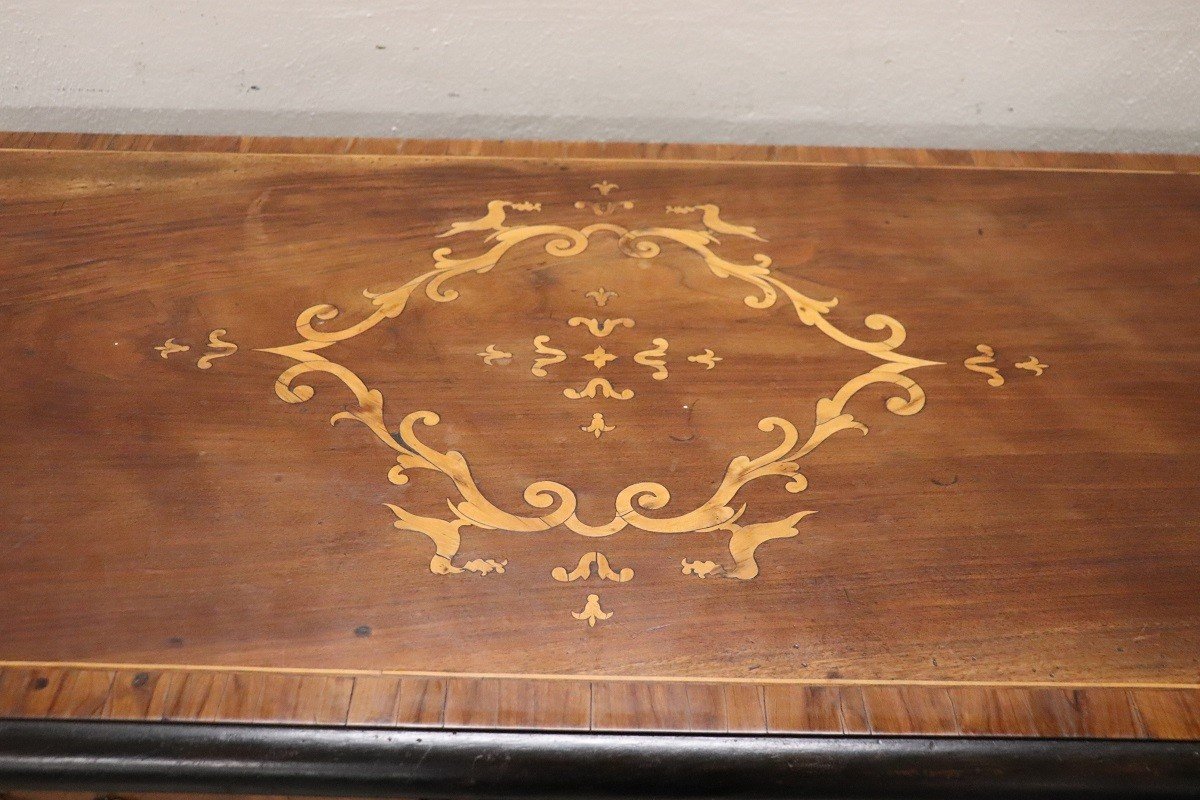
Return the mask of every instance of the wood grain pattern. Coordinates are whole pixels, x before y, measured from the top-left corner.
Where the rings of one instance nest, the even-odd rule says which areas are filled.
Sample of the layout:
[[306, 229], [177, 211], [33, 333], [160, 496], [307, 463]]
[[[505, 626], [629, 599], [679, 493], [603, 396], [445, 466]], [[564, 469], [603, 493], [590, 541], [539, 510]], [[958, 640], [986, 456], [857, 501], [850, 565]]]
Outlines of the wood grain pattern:
[[728, 732], [734, 734], [767, 733], [766, 710], [763, 687], [749, 684], [722, 684], [723, 689]]
[[[16, 528], [5, 573], [22, 606], [0, 626], [0, 715], [548, 729], [1198, 738], [1195, 458], [1184, 446], [1200, 429], [1188, 397], [1200, 372], [1194, 314], [1200, 159], [1184, 157], [530, 143], [3, 135], [0, 154], [1, 230], [7, 241], [3, 361], [22, 376], [0, 408], [16, 424], [2, 475], [35, 501]], [[609, 619], [591, 627], [570, 620], [589, 594], [553, 584], [551, 569], [580, 562], [582, 548], [540, 561], [536, 545], [512, 545], [513, 556], [472, 550], [473, 584], [412, 576], [422, 599], [451, 593], [443, 608], [463, 629], [430, 623], [438, 602], [412, 609], [371, 587], [393, 586], [420, 548], [375, 532], [387, 487], [367, 484], [368, 443], [272, 407], [250, 348], [278, 344], [298, 309], [329, 300], [347, 308], [428, 260], [435, 232], [505, 194], [607, 221], [648, 208], [721, 201], [704, 222], [727, 239], [750, 232], [813, 296], [839, 295], [842, 322], [884, 309], [902, 321], [922, 355], [958, 366], [923, 382], [932, 399], [915, 432], [862, 408], [872, 436], [818, 461], [823, 480], [804, 493], [830, 528], [804, 528], [798, 555], [774, 562], [743, 591], [726, 580], [683, 575], [698, 594], [681, 602], [676, 576], [644, 559], [647, 545], [613, 538], [612, 564], [637, 566], [637, 580], [610, 590], [589, 578]], [[557, 280], [513, 290], [482, 275], [484, 293], [501, 307], [536, 309], [533, 329], [505, 322], [491, 335], [435, 351], [440, 362], [489, 371], [488, 398], [516, 397], [551, 323], [556, 356], [541, 367], [549, 387], [583, 390], [598, 371], [632, 398], [558, 398], [563, 407], [605, 402], [603, 437], [586, 431], [595, 409], [573, 416], [561, 452], [615, 453], [617, 464], [651, 464], [637, 436], [692, 444], [673, 468], [696, 472], [750, 439], [719, 441], [736, 414], [673, 388], [653, 417], [658, 431], [615, 410], [688, 378], [691, 391], [761, 383], [763, 404], [785, 394], [821, 396], [820, 376], [849, 367], [837, 355], [802, 349], [800, 374], [764, 383], [748, 352], [785, 364], [791, 333], [770, 333], [768, 352], [728, 333], [758, 324], [740, 311], [701, 322], [692, 299], [641, 310], [638, 293], [671, 291], [671, 282], [621, 285], [600, 257], [569, 278], [572, 301], [554, 295]], [[529, 422], [504, 430], [514, 407], [502, 401], [469, 433], [486, 444], [479, 470], [488, 486], [529, 477], [504, 460], [504, 441], [529, 436]], [[409, 348], [440, 345], [395, 335], [382, 351], [354, 350], [374, 382]], [[103, 544], [129, 589], [89, 579], [90, 529], [107, 531]], [[203, 519], [202, 532], [164, 529], [170, 551], [134, 535], [149, 519]], [[986, 345], [1002, 386], [962, 368]], [[56, 463], [73, 469], [68, 500], [48, 500]], [[114, 610], [137, 603], [150, 625], [118, 627]], [[764, 643], [742, 654], [720, 643], [720, 631]], [[78, 532], [73, 551], [43, 533], [47, 526]], [[868, 165], [878, 170], [817, 171], [787, 164]], [[538, 680], [605, 672], [643, 680]], [[462, 297], [469, 321], [485, 320], [490, 306]], [[341, 155], [428, 156], [432, 161], [339, 159]], [[611, 207], [575, 206], [590, 185]], [[42, 592], [32, 577], [60, 575], [57, 592]], [[272, 585], [257, 566], [267, 562], [290, 582]], [[127, 152], [103, 161], [67, 150]], [[102, 479], [118, 506], [94, 502]], [[704, 292], [746, 294], [717, 280]], [[232, 520], [255, 538], [225, 537]], [[453, 654], [458, 664], [430, 663], [428, 654]], [[584, 503], [611, 492], [601, 479]], [[67, 608], [99, 621], [81, 627]], [[240, 501], [249, 474], [255, 503]], [[216, 604], [203, 621], [187, 612]], [[322, 383], [312, 406], [334, 393]], [[753, 163], [773, 162], [770, 180]]]
[[517, 680], [501, 680], [498, 685], [499, 702], [496, 727], [503, 729], [573, 730], [589, 730], [591, 725], [591, 686], [584, 682]]
[[113, 679], [102, 714], [105, 719], [153, 720], [163, 718], [166, 698], [173, 680], [177, 673], [136, 669], [115, 670]]
[[882, 735], [904, 735], [918, 733], [932, 725], [942, 732], [960, 733], [953, 703], [948, 692], [939, 687], [883, 686], [865, 686], [861, 688], [871, 732]]
[[509, 679], [424, 679], [375, 674], [319, 675], [282, 672], [217, 672], [176, 669], [153, 671], [10, 667], [0, 670], [0, 717], [212, 721], [363, 726], [540, 730], [651, 731], [756, 734], [846, 734], [1190, 740], [1200, 738], [1200, 690], [988, 686], [729, 684], [652, 681], [585, 681]]
[[191, 136], [0, 132], [0, 148], [128, 152], [191, 152], [329, 155], [339, 154], [485, 158], [689, 160], [708, 162], [731, 161], [967, 169], [1142, 171], [1180, 173], [1200, 173], [1200, 156], [1169, 154], [1039, 152], [755, 145], [616, 142], [395, 139], [312, 137]]
[[767, 730], [772, 733], [839, 734], [844, 732], [842, 721], [840, 686], [767, 685], [764, 690]]
[[440, 679], [406, 678], [401, 681], [401, 691], [395, 714], [397, 724], [408, 726], [442, 727], [444, 723], [448, 696], [448, 681]]

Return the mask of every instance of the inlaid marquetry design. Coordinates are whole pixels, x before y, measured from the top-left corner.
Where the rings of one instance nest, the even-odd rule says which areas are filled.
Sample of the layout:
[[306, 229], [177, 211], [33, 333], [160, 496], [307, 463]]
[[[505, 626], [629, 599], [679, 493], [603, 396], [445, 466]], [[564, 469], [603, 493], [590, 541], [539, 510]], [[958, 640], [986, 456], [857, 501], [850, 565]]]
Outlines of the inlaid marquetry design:
[[613, 612], [605, 612], [601, 606], [599, 596], [595, 594], [589, 594], [582, 612], [572, 612], [572, 616], [578, 620], [585, 621], [589, 627], [594, 627], [598, 621], [608, 620], [613, 616]]
[[987, 381], [988, 385], [997, 388], [1004, 386], [1005, 380], [998, 369], [991, 365], [995, 363], [995, 353], [993, 348], [985, 344], [979, 344], [976, 349], [980, 355], [965, 359], [963, 363], [968, 370], [989, 376]]
[[634, 206], [633, 201], [626, 200], [622, 201], [577, 201], [574, 206], [578, 209], [590, 208], [596, 216], [608, 216], [619, 210], [631, 210]]
[[686, 575], [694, 575], [701, 578], [717, 573], [721, 570], [721, 566], [715, 562], [711, 561], [690, 561], [685, 558], [681, 559], [682, 573]]
[[[800, 522], [816, 510], [800, 509], [780, 519], [743, 524], [747, 505], [736, 501], [743, 487], [767, 477], [785, 478], [783, 489], [797, 495], [808, 486], [799, 461], [839, 433], [869, 430], [847, 407], [862, 389], [883, 386], [893, 389], [884, 406], [900, 418], [917, 414], [925, 405], [925, 392], [907, 372], [941, 363], [900, 353], [907, 332], [898, 320], [883, 314], [867, 314], [863, 325], [881, 336], [864, 338], [849, 332], [828, 318], [838, 300], [813, 298], [794, 288], [772, 272], [772, 258], [760, 252], [747, 263], [726, 259], [715, 250], [721, 235], [764, 241], [754, 228], [723, 220], [718, 205], [671, 206], [670, 213], [682, 216], [699, 214], [702, 228], [655, 225], [634, 229], [603, 221], [577, 228], [551, 221], [528, 220], [527, 214], [541, 211], [540, 203], [489, 201], [485, 217], [452, 224], [440, 237], [478, 233], [484, 250], [462, 258], [449, 246], [432, 250], [432, 268], [387, 291], [363, 293], [370, 305], [346, 325], [333, 325], [342, 313], [335, 305], [317, 304], [302, 311], [294, 322], [299, 341], [256, 350], [291, 361], [275, 380], [275, 395], [288, 404], [309, 402], [315, 390], [300, 379], [315, 372], [330, 376], [343, 384], [356, 402], [331, 416], [331, 423], [354, 422], [364, 426], [395, 455], [387, 477], [395, 485], [407, 484], [411, 470], [428, 470], [446, 477], [453, 487], [448, 518], [420, 514], [388, 502], [397, 529], [425, 535], [434, 549], [428, 568], [436, 574], [502, 574], [505, 560], [477, 559], [456, 565], [464, 529], [528, 534], [562, 528], [586, 538], [606, 538], [629, 528], [660, 536], [716, 531], [727, 535], [728, 560], [683, 558], [683, 572], [691, 576], [753, 579], [759, 572], [757, 550], [764, 542], [797, 536]], [[611, 520], [584, 522], [576, 513], [578, 501], [574, 488], [549, 479], [532, 482], [523, 493], [526, 510], [510, 511], [495, 504], [478, 485], [463, 452], [438, 450], [424, 443], [418, 428], [437, 426], [442, 419], [433, 409], [410, 410], [396, 423], [386, 421], [382, 392], [367, 385], [352, 369], [330, 357], [332, 347], [400, 317], [419, 295], [434, 303], [451, 303], [460, 296], [450, 281], [504, 267], [507, 252], [537, 242], [552, 261], [580, 255], [596, 237], [615, 237], [621, 253], [636, 259], [655, 259], [665, 242], [692, 255], [692, 263], [718, 277], [743, 283], [750, 290], [742, 302], [751, 309], [764, 312], [783, 301], [800, 325], [874, 362], [817, 403], [805, 434], [787, 418], [771, 415], [758, 421], [758, 431], [776, 439], [756, 452], [732, 455], [720, 476], [696, 476], [713, 487], [707, 500], [688, 508], [673, 507], [671, 494], [662, 483], [646, 481], [631, 484], [615, 495]], [[562, 391], [568, 400], [630, 400], [635, 392], [598, 377]], [[547, 377], [547, 368], [568, 358], [545, 333], [534, 338], [533, 376]], [[600, 319], [579, 316], [567, 321], [601, 339], [635, 323], [630, 317]], [[640, 351], [633, 359], [655, 370], [653, 378], [666, 378], [667, 339], [654, 339], [654, 349]], [[609, 617], [593, 595], [577, 617], [593, 623]], [[594, 412], [593, 423], [579, 429], [598, 438], [612, 427]], [[720, 359], [712, 350], [690, 359], [708, 369]], [[595, 302], [600, 306], [613, 294], [596, 289]], [[599, 347], [593, 354], [599, 363], [609, 352]], [[507, 351], [481, 353], [499, 359]]]
[[712, 370], [716, 365], [716, 363], [724, 360], [715, 354], [713, 350], [706, 348], [701, 354], [688, 356], [687, 361], [703, 365], [706, 370]]
[[602, 346], [598, 346], [595, 350], [590, 353], [583, 355], [581, 358], [590, 362], [597, 370], [601, 369], [608, 363], [617, 359], [618, 357], [606, 351]]
[[617, 571], [612, 568], [606, 556], [597, 550], [585, 554], [580, 558], [576, 567], [569, 572], [563, 567], [555, 567], [552, 571], [552, 578], [556, 581], [565, 583], [588, 579], [594, 572], [597, 578], [619, 583], [629, 582], [634, 576], [633, 568], [625, 567]]
[[490, 344], [485, 347], [484, 351], [475, 354], [482, 358], [484, 363], [489, 366], [493, 366], [499, 363], [506, 363], [514, 357], [512, 353], [497, 349], [494, 345]]
[[1028, 356], [1026, 360], [1022, 362], [1018, 362], [1014, 364], [1016, 368], [1032, 372], [1036, 376], [1041, 376], [1050, 365], [1040, 362], [1038, 358], [1034, 356]]
[[607, 337], [617, 329], [621, 327], [628, 328], [633, 328], [635, 324], [633, 320], [628, 318], [606, 319], [601, 322], [594, 318], [588, 318], [577, 316], [569, 319], [568, 324], [573, 327], [584, 326], [594, 336], [601, 338]]
[[767, 241], [757, 234], [755, 227], [735, 225], [720, 219], [720, 210], [717, 205], [707, 204], [694, 206], [666, 206], [666, 212], [674, 214], [692, 214], [696, 212], [702, 212], [701, 224], [709, 231], [715, 234], [730, 234], [753, 239], [760, 242]]
[[562, 350], [548, 346], [551, 338], [546, 335], [538, 335], [533, 341], [535, 352], [544, 356], [535, 360], [530, 372], [535, 376], [545, 378], [548, 374], [546, 367], [559, 363], [566, 360], [567, 354]]
[[[541, 211], [541, 203], [521, 202], [513, 202], [498, 200], [492, 200], [487, 205], [487, 213], [477, 220], [457, 222], [452, 223], [449, 229], [442, 233], [437, 235], [438, 239], [475, 231], [489, 231], [498, 230], [504, 226], [508, 208], [517, 211]], [[441, 251], [435, 251], [435, 261], [438, 252], [449, 253], [450, 248], [445, 248]]]
[[563, 395], [570, 399], [577, 399], [601, 397], [619, 400], [629, 400], [633, 398], [635, 393], [630, 389], [617, 389], [605, 378], [592, 378], [582, 390], [568, 388], [563, 390]]
[[664, 357], [667, 352], [669, 345], [668, 340], [661, 338], [654, 338], [652, 342], [653, 348], [641, 351], [634, 355], [634, 361], [638, 364], [654, 368], [652, 376], [654, 380], [665, 380], [669, 374]]
[[199, 358], [196, 366], [203, 371], [211, 368], [215, 360], [233, 355], [238, 349], [238, 345], [220, 338], [228, 335], [226, 329], [214, 329], [209, 335], [208, 342], [209, 352]]
[[591, 422], [588, 425], [579, 427], [582, 432], [593, 434], [597, 440], [605, 433], [610, 432], [615, 429], [615, 426], [607, 425], [602, 413], [598, 412], [593, 415]]
[[[976, 349], [979, 355], [965, 359], [963, 364], [968, 370], [988, 376], [987, 384], [995, 389], [1005, 385], [1006, 379], [997, 366], [996, 352], [991, 346], [984, 344], [979, 344]], [[1027, 357], [1024, 361], [1014, 362], [1013, 366], [1017, 369], [1030, 372], [1036, 377], [1040, 377], [1049, 366], [1033, 355]]]
[[507, 566], [507, 560], [482, 559], [473, 559], [465, 563], [463, 567], [465, 571], [477, 573], [481, 575], [486, 575], [493, 572], [501, 574], [505, 572], [505, 566]]
[[[627, 200], [616, 201], [612, 200], [589, 201], [581, 200], [574, 203], [575, 209], [585, 209], [590, 208], [596, 216], [608, 216], [620, 210], [631, 210], [635, 205], [633, 201]], [[603, 198], [607, 198], [613, 190], [619, 188], [617, 184], [605, 181], [591, 185]]]
[[186, 352], [190, 350], [190, 346], [178, 344], [173, 336], [164, 341], [163, 345], [155, 346], [154, 349], [159, 352], [161, 358], [165, 360], [172, 354], [182, 352]]
[[618, 296], [617, 292], [601, 287], [598, 289], [586, 292], [584, 296], [592, 299], [598, 307], [605, 307], [611, 299]]

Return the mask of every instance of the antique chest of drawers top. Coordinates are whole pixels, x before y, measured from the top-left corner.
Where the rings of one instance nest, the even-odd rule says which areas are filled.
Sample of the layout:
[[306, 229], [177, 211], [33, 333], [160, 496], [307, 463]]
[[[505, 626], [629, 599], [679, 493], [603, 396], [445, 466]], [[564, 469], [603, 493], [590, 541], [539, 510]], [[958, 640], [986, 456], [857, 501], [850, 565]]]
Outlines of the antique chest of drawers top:
[[456, 155], [465, 145], [429, 143], [80, 140], [90, 150], [10, 135], [0, 158], [0, 357], [7, 383], [0, 395], [0, 497], [5, 510], [0, 575], [0, 716], [280, 722], [546, 730], [845, 733], [1187, 739], [1200, 737], [1200, 530], [1200, 403], [1200, 178], [1192, 161], [986, 155], [807, 151], [561, 149], [494, 145], [495, 154]]

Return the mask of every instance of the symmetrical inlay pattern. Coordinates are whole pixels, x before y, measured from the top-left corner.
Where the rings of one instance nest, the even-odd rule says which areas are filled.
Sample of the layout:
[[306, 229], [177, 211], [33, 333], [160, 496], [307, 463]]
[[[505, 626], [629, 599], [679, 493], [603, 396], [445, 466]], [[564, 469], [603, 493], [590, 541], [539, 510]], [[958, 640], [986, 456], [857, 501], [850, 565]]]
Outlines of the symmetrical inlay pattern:
[[[779, 519], [743, 525], [746, 504], [734, 502], [743, 487], [768, 475], [786, 477], [786, 491], [799, 494], [808, 486], [798, 462], [836, 434], [850, 430], [866, 435], [868, 427], [845, 409], [863, 388], [883, 384], [897, 391], [885, 403], [886, 410], [902, 418], [920, 412], [926, 395], [908, 371], [942, 363], [900, 353], [907, 334], [901, 322], [884, 314], [869, 314], [863, 322], [869, 330], [883, 333], [882, 338], [862, 338], [847, 332], [828, 319], [837, 299], [817, 300], [788, 285], [772, 272], [772, 258], [760, 252], [745, 264], [718, 255], [719, 234], [766, 242], [755, 228], [725, 221], [717, 204], [666, 207], [667, 214], [700, 216], [700, 228], [657, 226], [630, 228], [605, 221], [578, 227], [552, 222], [512, 222], [511, 212], [542, 212], [541, 203], [492, 200], [482, 218], [452, 223], [438, 238], [481, 233], [488, 248], [480, 255], [458, 258], [450, 246], [433, 250], [433, 268], [392, 289], [381, 293], [362, 292], [372, 307], [353, 323], [336, 329], [330, 325], [342, 313], [333, 305], [319, 304], [301, 311], [294, 325], [300, 341], [257, 350], [293, 361], [275, 380], [275, 392], [284, 403], [307, 403], [315, 390], [298, 379], [316, 371], [334, 376], [349, 390], [357, 405], [332, 415], [331, 422], [353, 421], [363, 425], [396, 454], [387, 478], [396, 485], [407, 483], [410, 469], [429, 470], [448, 478], [459, 498], [448, 503], [451, 518], [428, 517], [389, 502], [396, 528], [422, 534], [434, 545], [429, 569], [436, 574], [504, 574], [506, 559], [476, 559], [456, 564], [464, 528], [529, 533], [564, 528], [585, 538], [604, 538], [631, 527], [651, 534], [728, 533], [728, 561], [682, 558], [682, 574], [702, 578], [713, 576], [747, 580], [759, 574], [756, 552], [764, 542], [797, 535], [799, 522], [816, 510], [799, 510]], [[384, 397], [350, 369], [322, 352], [400, 316], [419, 293], [435, 303], [452, 303], [460, 295], [448, 282], [465, 275], [484, 273], [504, 265], [507, 252], [540, 239], [544, 252], [557, 260], [579, 255], [599, 236], [615, 236], [619, 250], [628, 257], [649, 260], [659, 256], [663, 242], [683, 248], [716, 277], [744, 282], [752, 291], [743, 300], [750, 309], [768, 310], [781, 301], [790, 306], [798, 322], [845, 348], [872, 358], [876, 364], [817, 401], [811, 429], [805, 436], [791, 420], [770, 415], [757, 422], [760, 432], [777, 434], [779, 442], [758, 455], [733, 455], [708, 499], [693, 508], [672, 509], [662, 516], [647, 513], [669, 509], [672, 495], [663, 484], [636, 482], [616, 494], [612, 518], [598, 523], [586, 522], [576, 514], [578, 502], [574, 489], [552, 480], [536, 480], [524, 490], [528, 513], [511, 513], [494, 504], [477, 484], [465, 456], [456, 450], [440, 451], [423, 444], [417, 426], [437, 426], [442, 418], [433, 410], [411, 410], [393, 427], [384, 420]], [[636, 397], [635, 389], [615, 386], [607, 377], [593, 377], [582, 386], [568, 385], [561, 393], [570, 400], [627, 401]], [[630, 354], [634, 362], [652, 369], [652, 380], [667, 380], [669, 339], [655, 336], [648, 347]], [[546, 379], [549, 367], [567, 360], [568, 352], [551, 344], [551, 334], [534, 337], [531, 375]], [[581, 327], [597, 339], [637, 325], [633, 317], [579, 317], [566, 319], [568, 327]], [[600, 577], [632, 578], [632, 569], [614, 573], [598, 550], [584, 557], [573, 571], [555, 570], [555, 580], [575, 580], [595, 568]], [[993, 388], [1003, 385], [990, 345], [979, 345], [979, 355], [963, 361], [967, 369], [987, 375]], [[203, 369], [238, 350], [219, 328], [209, 336], [209, 351], [197, 364]], [[512, 353], [489, 343], [478, 355], [488, 367], [511, 363]], [[581, 356], [599, 371], [621, 356], [599, 345]], [[617, 428], [596, 411], [580, 431], [597, 439]], [[591, 625], [610, 617], [593, 594], [578, 617]], [[583, 290], [579, 294], [601, 308], [620, 295], [605, 287]], [[723, 359], [707, 347], [685, 359], [710, 371]], [[1047, 366], [1032, 356], [1015, 366], [1040, 376]], [[633, 207], [632, 201], [592, 209], [600, 216]], [[155, 348], [164, 357], [185, 347], [170, 340]], [[592, 186], [606, 198], [617, 186], [602, 181]]]

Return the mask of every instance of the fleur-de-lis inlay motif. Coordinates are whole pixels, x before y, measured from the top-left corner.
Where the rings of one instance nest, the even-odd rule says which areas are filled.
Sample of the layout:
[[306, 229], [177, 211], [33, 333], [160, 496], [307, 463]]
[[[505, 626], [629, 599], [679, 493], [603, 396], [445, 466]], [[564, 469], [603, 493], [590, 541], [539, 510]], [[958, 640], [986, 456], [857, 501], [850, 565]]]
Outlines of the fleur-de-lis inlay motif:
[[714, 351], [706, 348], [702, 354], [692, 356], [688, 356], [687, 361], [700, 364], [705, 366], [706, 370], [712, 370], [716, 365], [716, 363], [723, 360], [721, 357], [716, 356]]
[[602, 307], [606, 305], [610, 299], [618, 296], [618, 292], [608, 290], [602, 286], [598, 289], [586, 292], [584, 296], [593, 299], [598, 307]]
[[581, 358], [590, 362], [594, 365], [597, 370], [601, 369], [608, 363], [617, 359], [617, 356], [608, 353], [602, 346], [598, 346], [593, 352], [581, 356]]
[[1038, 358], [1034, 356], [1028, 356], [1027, 360], [1023, 362], [1019, 362], [1014, 364], [1016, 368], [1032, 372], [1037, 376], [1041, 376], [1045, 370], [1050, 365], [1040, 362]]
[[613, 612], [607, 612], [602, 609], [598, 595], [594, 594], [589, 594], [584, 609], [580, 612], [572, 612], [572, 616], [577, 620], [586, 621], [589, 627], [594, 627], [598, 620], [607, 620], [613, 616]]
[[489, 366], [493, 366], [498, 362], [507, 363], [507, 360], [512, 358], [513, 354], [505, 351], [499, 350], [494, 345], [490, 344], [486, 346], [483, 352], [475, 354], [482, 358], [485, 364]]
[[595, 438], [599, 439], [603, 433], [614, 430], [615, 426], [606, 425], [602, 413], [594, 413], [590, 424], [586, 426], [581, 426], [580, 430], [586, 433], [592, 433]]
[[161, 358], [166, 359], [173, 353], [184, 352], [191, 350], [189, 346], [176, 343], [175, 338], [173, 337], [166, 340], [162, 345], [153, 348], [160, 353]]
[[[591, 208], [596, 216], [608, 216], [621, 209], [628, 210], [634, 208], [634, 202], [629, 200], [619, 201], [608, 200], [604, 201], [587, 201], [581, 200], [574, 203], [576, 209]], [[607, 197], [613, 190], [619, 188], [617, 184], [606, 181], [602, 181], [591, 186], [603, 197]]]

